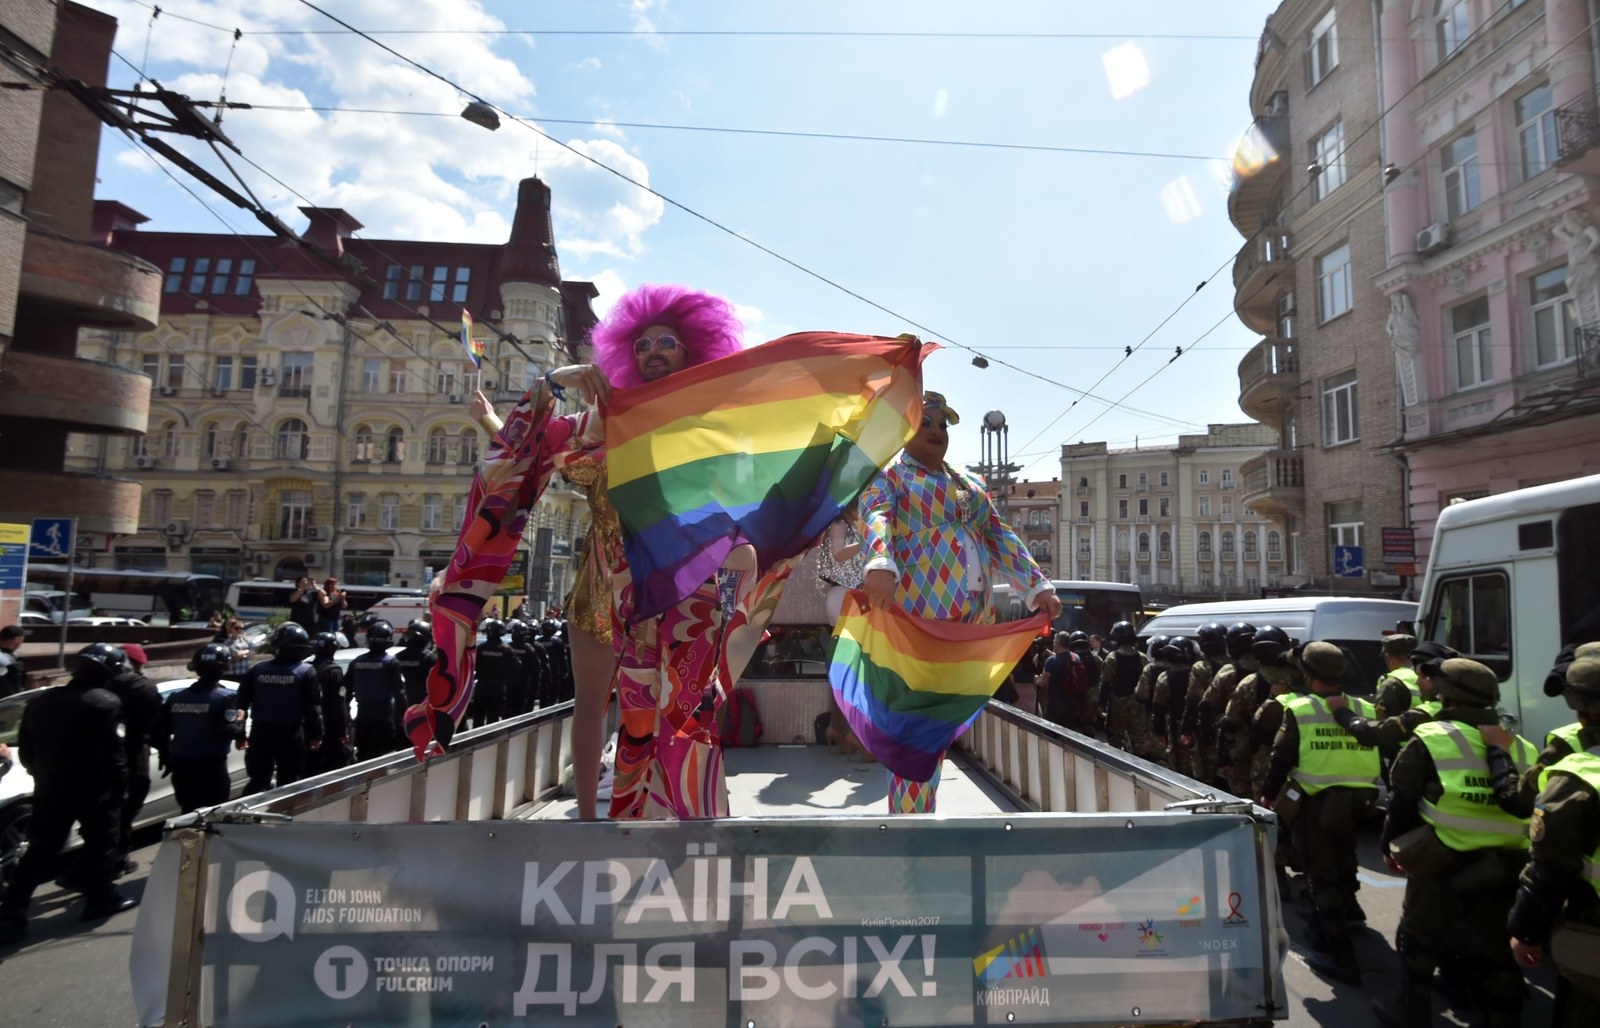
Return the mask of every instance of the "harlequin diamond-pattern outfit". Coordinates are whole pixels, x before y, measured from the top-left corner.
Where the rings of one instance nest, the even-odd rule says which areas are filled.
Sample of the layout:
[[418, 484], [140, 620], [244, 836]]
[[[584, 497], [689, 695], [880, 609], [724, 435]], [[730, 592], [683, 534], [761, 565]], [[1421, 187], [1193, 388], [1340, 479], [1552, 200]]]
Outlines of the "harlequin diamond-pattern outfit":
[[[1026, 591], [1029, 604], [1050, 584], [1014, 531], [1001, 521], [981, 479], [947, 464], [930, 469], [904, 453], [862, 493], [858, 507], [867, 530], [862, 552], [868, 556], [865, 571], [884, 569], [898, 572], [895, 603], [918, 618], [984, 623], [994, 620], [989, 596], [996, 580]], [[927, 783], [907, 783], [890, 774], [890, 813], [933, 811], [938, 777]]]

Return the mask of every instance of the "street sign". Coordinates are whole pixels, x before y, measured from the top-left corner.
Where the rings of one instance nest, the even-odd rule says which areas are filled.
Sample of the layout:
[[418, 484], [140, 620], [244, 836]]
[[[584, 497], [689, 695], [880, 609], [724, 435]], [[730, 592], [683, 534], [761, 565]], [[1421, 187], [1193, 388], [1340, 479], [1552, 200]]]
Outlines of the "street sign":
[[1363, 547], [1357, 546], [1333, 546], [1333, 573], [1336, 577], [1351, 578], [1365, 578], [1365, 572], [1363, 556]]
[[1394, 564], [1415, 562], [1415, 529], [1407, 527], [1398, 528], [1384, 527], [1381, 532], [1383, 562]]
[[0, 590], [23, 590], [29, 549], [30, 526], [22, 524], [0, 524]]
[[525, 588], [525, 576], [521, 574], [507, 574], [503, 579], [497, 592], [521, 594]]
[[29, 559], [70, 559], [74, 550], [75, 518], [37, 518], [32, 521]]

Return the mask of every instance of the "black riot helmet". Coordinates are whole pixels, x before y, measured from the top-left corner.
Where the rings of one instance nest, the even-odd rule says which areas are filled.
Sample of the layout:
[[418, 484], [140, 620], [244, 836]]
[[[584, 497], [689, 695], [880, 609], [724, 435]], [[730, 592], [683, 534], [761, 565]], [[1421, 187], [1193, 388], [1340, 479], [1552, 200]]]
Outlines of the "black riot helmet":
[[1246, 622], [1240, 621], [1226, 629], [1225, 640], [1226, 650], [1229, 657], [1236, 661], [1251, 652], [1251, 645], [1257, 632], [1254, 626]]
[[520, 618], [514, 618], [509, 623], [509, 631], [513, 643], [517, 645], [523, 645], [529, 642], [533, 632], [527, 621]]
[[1172, 637], [1165, 635], [1151, 636], [1146, 645], [1146, 655], [1152, 661], [1165, 660], [1161, 653]]
[[553, 618], [545, 618], [540, 624], [541, 637], [545, 639], [551, 639], [556, 635], [560, 627], [559, 623]]
[[1133, 625], [1127, 621], [1118, 621], [1111, 626], [1108, 635], [1111, 641], [1120, 646], [1133, 646], [1137, 640], [1137, 634]]
[[393, 645], [395, 636], [392, 624], [385, 620], [378, 620], [370, 623], [366, 630], [366, 639], [369, 652], [383, 652]]
[[321, 632], [312, 637], [312, 653], [315, 658], [326, 660], [331, 660], [336, 652], [340, 647], [340, 638], [333, 632]]
[[1165, 662], [1176, 667], [1187, 667], [1199, 659], [1199, 649], [1190, 639], [1180, 636], [1174, 636], [1169, 639], [1164, 647], [1159, 650], [1157, 655]]
[[219, 643], [208, 643], [199, 648], [192, 657], [187, 667], [203, 682], [212, 683], [220, 680], [231, 668], [231, 656], [227, 647]]
[[1220, 622], [1210, 622], [1201, 626], [1196, 630], [1195, 637], [1200, 652], [1206, 656], [1220, 656], [1227, 652], [1227, 630]]
[[1068, 649], [1072, 652], [1080, 654], [1090, 652], [1092, 645], [1088, 633], [1080, 630], [1071, 632], [1068, 639]]
[[410, 648], [421, 648], [431, 644], [433, 640], [431, 621], [424, 619], [414, 619], [409, 622], [400, 640], [404, 646]]
[[1278, 665], [1282, 663], [1287, 653], [1293, 646], [1293, 642], [1284, 630], [1273, 626], [1264, 626], [1255, 631], [1250, 649], [1253, 655], [1263, 664]]
[[128, 669], [127, 656], [121, 648], [107, 643], [92, 643], [65, 660], [66, 666], [75, 679], [87, 681], [95, 685], [103, 685]]
[[312, 648], [311, 636], [304, 627], [296, 623], [286, 622], [278, 627], [274, 637], [274, 652], [277, 657], [300, 660], [310, 655]]
[[505, 635], [506, 627], [504, 622], [496, 618], [486, 618], [481, 623], [479, 627], [489, 641], [497, 642]]

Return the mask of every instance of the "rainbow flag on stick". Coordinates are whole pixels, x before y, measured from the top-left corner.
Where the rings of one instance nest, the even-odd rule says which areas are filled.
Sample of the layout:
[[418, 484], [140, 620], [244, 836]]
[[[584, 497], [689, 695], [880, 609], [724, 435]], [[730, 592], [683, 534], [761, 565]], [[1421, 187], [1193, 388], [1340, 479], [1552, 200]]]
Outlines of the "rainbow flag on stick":
[[644, 620], [664, 612], [709, 578], [736, 545], [752, 543], [763, 570], [806, 550], [910, 439], [921, 416], [921, 360], [935, 348], [915, 340], [834, 333], [803, 333], [785, 337], [612, 396], [606, 415], [608, 493], [620, 516], [635, 593], [634, 619]]
[[461, 333], [460, 338], [464, 349], [475, 367], [481, 367], [481, 361], [485, 353], [485, 345], [483, 340], [473, 338], [472, 334], [474, 325], [473, 320], [469, 312], [463, 307], [461, 317]]
[[895, 607], [883, 611], [868, 607], [863, 591], [847, 593], [835, 633], [837, 642], [828, 674], [834, 693], [859, 741], [891, 771], [911, 781], [928, 781], [944, 751], [970, 724], [1026, 652], [1049, 617], [1042, 611], [1028, 619], [995, 625], [934, 621], [914, 617]]

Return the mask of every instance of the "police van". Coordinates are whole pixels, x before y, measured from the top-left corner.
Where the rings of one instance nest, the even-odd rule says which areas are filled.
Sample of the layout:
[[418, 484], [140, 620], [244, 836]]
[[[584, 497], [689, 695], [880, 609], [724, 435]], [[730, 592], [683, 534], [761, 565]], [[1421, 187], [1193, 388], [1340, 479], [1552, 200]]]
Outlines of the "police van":
[[1440, 511], [1422, 587], [1418, 635], [1450, 646], [1493, 669], [1501, 681], [1501, 711], [1519, 719], [1519, 733], [1540, 744], [1548, 731], [1575, 719], [1561, 698], [1545, 696], [1542, 685], [1558, 653], [1564, 645], [1600, 640], [1600, 476], [1590, 476], [1452, 504]]

